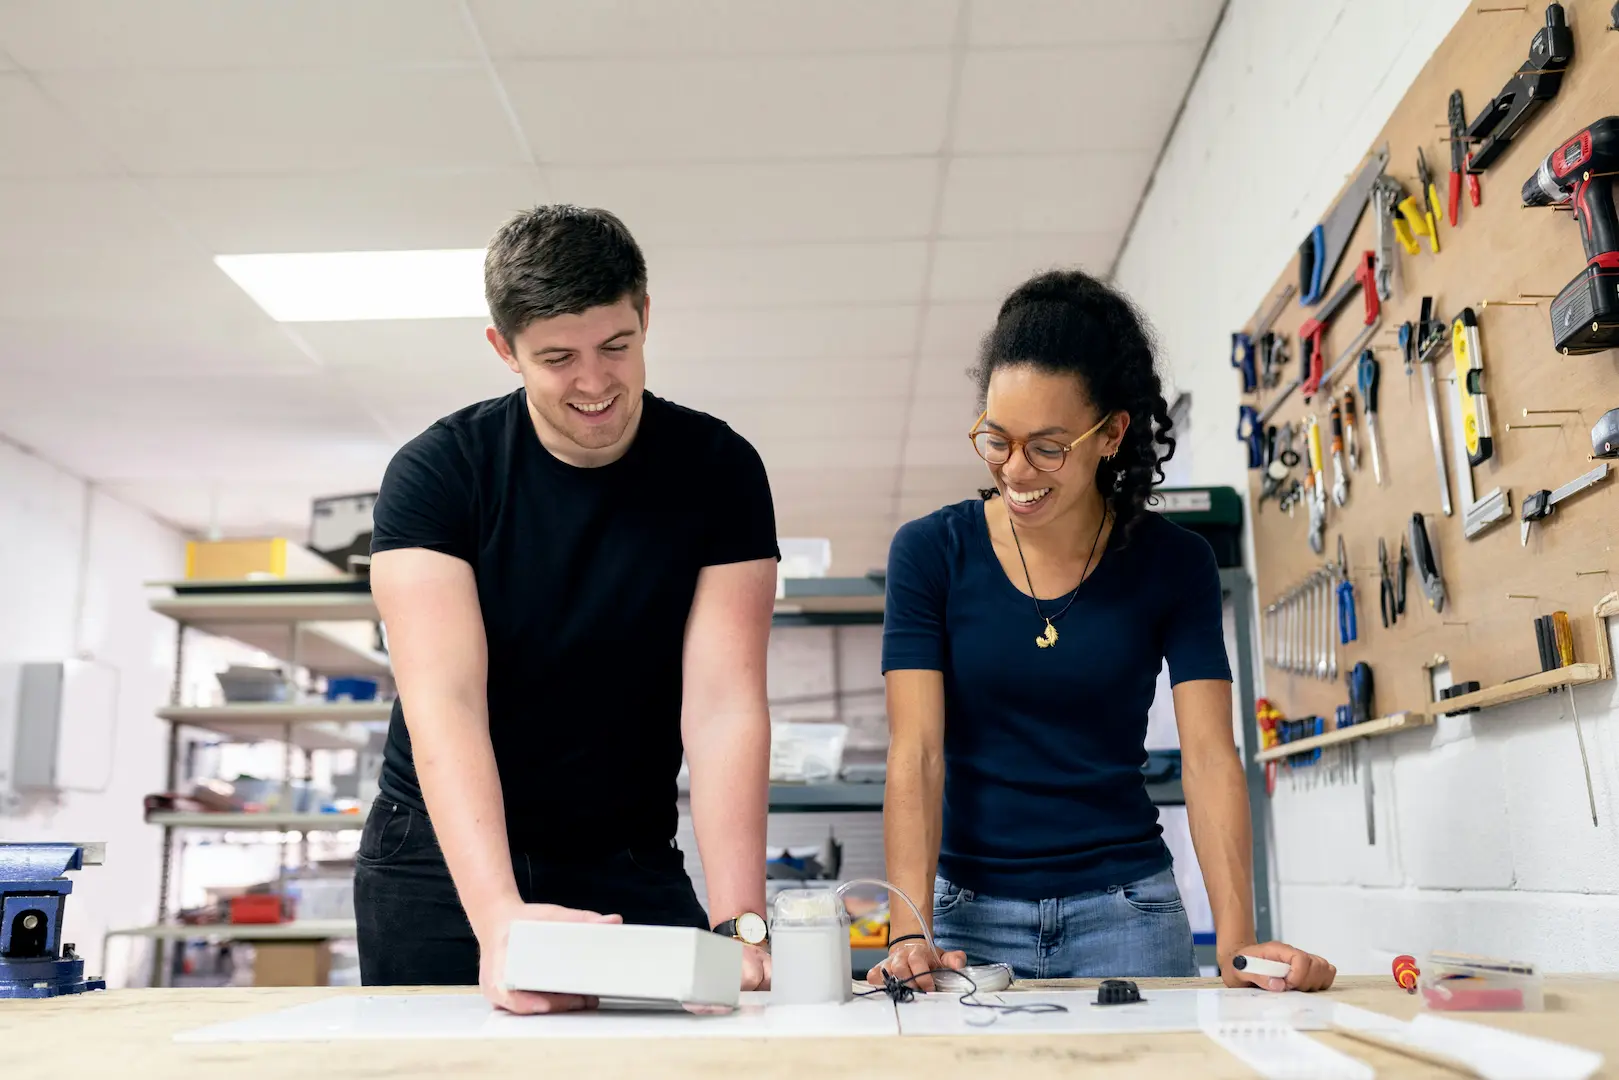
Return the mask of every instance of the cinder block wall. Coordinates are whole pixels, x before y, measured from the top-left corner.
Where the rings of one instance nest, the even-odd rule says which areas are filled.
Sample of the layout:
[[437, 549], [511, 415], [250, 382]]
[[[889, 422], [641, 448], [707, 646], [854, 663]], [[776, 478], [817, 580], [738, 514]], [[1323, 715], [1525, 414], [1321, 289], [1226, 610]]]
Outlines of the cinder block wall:
[[[1366, 844], [1362, 789], [1354, 785], [1299, 787], [1282, 780], [1273, 801], [1280, 929], [1295, 944], [1326, 954], [1345, 972], [1383, 972], [1392, 953], [1450, 947], [1537, 960], [1553, 971], [1619, 970], [1619, 696], [1611, 682], [1577, 691], [1602, 825], [1593, 829], [1566, 697], [1540, 699], [1370, 743], [1376, 795], [1377, 845]], [[1232, 0], [1117, 269], [1117, 282], [1140, 302], [1156, 326], [1177, 388], [1192, 393], [1191, 480], [1246, 488], [1244, 460], [1233, 436], [1239, 389], [1228, 364], [1229, 334], [1249, 317], [1306, 229], [1321, 215], [1429, 56], [1470, 5], [1459, 0]], [[1599, 32], [1608, 4], [1571, 5], [1583, 33]]]

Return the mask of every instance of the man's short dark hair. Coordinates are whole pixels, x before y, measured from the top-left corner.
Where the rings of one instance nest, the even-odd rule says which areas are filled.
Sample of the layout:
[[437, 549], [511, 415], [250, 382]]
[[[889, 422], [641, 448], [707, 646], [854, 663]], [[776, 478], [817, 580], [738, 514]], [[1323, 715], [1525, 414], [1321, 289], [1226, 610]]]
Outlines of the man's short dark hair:
[[645, 257], [624, 223], [609, 211], [560, 204], [539, 206], [518, 214], [505, 223], [487, 247], [484, 269], [485, 296], [495, 328], [509, 342], [534, 320], [582, 312], [590, 308], [614, 304], [627, 297], [640, 313], [648, 286]]

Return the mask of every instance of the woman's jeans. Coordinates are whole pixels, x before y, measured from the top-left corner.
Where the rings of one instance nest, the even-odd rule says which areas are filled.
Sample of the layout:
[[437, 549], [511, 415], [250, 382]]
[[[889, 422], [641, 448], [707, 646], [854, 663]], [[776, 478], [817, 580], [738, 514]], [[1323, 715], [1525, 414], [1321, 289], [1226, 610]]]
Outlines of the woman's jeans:
[[970, 963], [1007, 963], [1018, 979], [1197, 976], [1192, 931], [1171, 869], [1127, 884], [1064, 897], [1035, 900], [1006, 899], [975, 893], [939, 877], [935, 882], [933, 930], [936, 944], [943, 951], [964, 950]]

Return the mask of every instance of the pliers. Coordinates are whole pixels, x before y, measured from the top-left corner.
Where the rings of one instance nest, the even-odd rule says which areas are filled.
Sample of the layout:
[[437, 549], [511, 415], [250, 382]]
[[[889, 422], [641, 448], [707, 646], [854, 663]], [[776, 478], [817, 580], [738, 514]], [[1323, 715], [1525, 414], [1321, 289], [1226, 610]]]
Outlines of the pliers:
[[1388, 628], [1397, 622], [1399, 613], [1396, 602], [1396, 594], [1393, 580], [1390, 574], [1386, 541], [1379, 537], [1378, 546], [1378, 556], [1380, 580], [1380, 609], [1383, 628]]
[[1431, 249], [1436, 254], [1440, 249], [1437, 227], [1437, 220], [1443, 220], [1443, 206], [1440, 201], [1437, 188], [1421, 147], [1418, 146], [1418, 173], [1425, 210], [1425, 221]]

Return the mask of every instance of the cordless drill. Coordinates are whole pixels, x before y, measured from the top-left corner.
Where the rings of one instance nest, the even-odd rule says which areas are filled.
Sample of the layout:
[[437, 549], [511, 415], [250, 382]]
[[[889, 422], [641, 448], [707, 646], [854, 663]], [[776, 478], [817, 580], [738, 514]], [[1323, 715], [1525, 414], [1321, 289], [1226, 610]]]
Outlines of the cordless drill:
[[1522, 189], [1523, 204], [1533, 207], [1573, 203], [1574, 216], [1580, 225], [1587, 266], [1558, 295], [1550, 307], [1555, 348], [1567, 355], [1594, 353], [1619, 346], [1619, 221], [1616, 217], [1612, 175], [1619, 167], [1619, 117], [1609, 116], [1588, 125], [1547, 156]]

